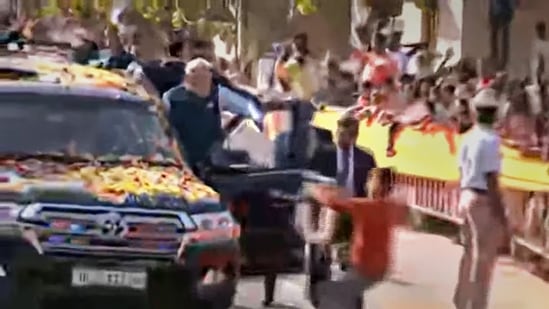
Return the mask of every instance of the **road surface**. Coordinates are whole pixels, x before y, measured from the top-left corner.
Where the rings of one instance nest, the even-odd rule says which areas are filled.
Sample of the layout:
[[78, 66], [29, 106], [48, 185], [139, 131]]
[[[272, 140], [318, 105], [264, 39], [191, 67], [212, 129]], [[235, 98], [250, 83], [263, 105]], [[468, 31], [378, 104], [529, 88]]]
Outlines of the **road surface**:
[[[458, 265], [461, 254], [462, 248], [447, 238], [440, 236], [407, 231], [400, 231], [397, 236], [397, 253], [393, 272], [389, 280], [367, 293], [369, 308], [380, 309], [446, 309], [454, 308], [451, 303], [454, 287], [457, 279]], [[516, 266], [508, 258], [501, 258], [496, 269], [490, 308], [497, 309], [549, 309], [549, 285]], [[277, 296], [277, 301], [282, 305], [277, 308], [290, 308], [307, 309], [311, 308], [303, 298], [303, 290], [304, 276], [298, 275], [291, 275], [283, 278], [278, 285]], [[234, 309], [249, 309], [262, 308], [261, 303], [263, 292], [260, 278], [246, 278], [241, 282]]]

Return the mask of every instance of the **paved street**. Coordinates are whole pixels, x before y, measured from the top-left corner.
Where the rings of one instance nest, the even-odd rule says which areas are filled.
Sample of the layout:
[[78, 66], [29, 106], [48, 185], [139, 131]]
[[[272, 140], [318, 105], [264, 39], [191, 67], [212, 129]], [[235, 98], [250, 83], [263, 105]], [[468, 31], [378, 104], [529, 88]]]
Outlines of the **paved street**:
[[[453, 291], [457, 276], [458, 264], [462, 249], [444, 237], [405, 231], [401, 231], [398, 236], [398, 250], [394, 271], [389, 281], [379, 286], [368, 293], [369, 306], [375, 309], [440, 309], [453, 308], [451, 302]], [[502, 258], [499, 263], [495, 275], [495, 281], [490, 308], [499, 309], [544, 309], [548, 308], [549, 285], [515, 266], [506, 258]], [[303, 275], [286, 276], [278, 285], [277, 299], [281, 304], [293, 306], [278, 306], [278, 308], [290, 308], [309, 309], [309, 305], [303, 299]], [[240, 284], [235, 309], [246, 309], [261, 308], [261, 301], [263, 294], [261, 278], [247, 278]]]

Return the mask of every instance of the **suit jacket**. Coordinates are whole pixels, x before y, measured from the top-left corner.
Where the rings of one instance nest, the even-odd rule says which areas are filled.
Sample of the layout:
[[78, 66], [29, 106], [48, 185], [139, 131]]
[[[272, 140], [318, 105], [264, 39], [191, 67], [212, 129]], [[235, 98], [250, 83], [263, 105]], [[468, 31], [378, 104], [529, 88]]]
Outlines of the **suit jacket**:
[[[329, 177], [336, 178], [337, 174], [337, 148], [332, 138], [332, 133], [328, 130], [317, 128], [312, 128], [314, 134], [310, 135], [309, 132], [304, 131], [295, 133], [294, 140], [294, 146], [291, 147], [290, 132], [281, 133], [275, 140], [275, 167], [282, 168], [303, 168], [313, 170], [318, 172], [324, 176]], [[353, 160], [354, 192], [357, 197], [363, 197], [367, 195], [364, 187], [369, 173], [371, 169], [376, 167], [376, 161], [371, 153], [355, 145], [353, 156]], [[310, 143], [314, 143], [316, 146], [314, 150], [307, 153]], [[313, 142], [312, 138], [316, 139]]]
[[[280, 168], [294, 168], [314, 170], [327, 177], [335, 177], [337, 172], [337, 167], [336, 163], [337, 155], [336, 148], [332, 140], [332, 135], [329, 130], [307, 127], [299, 128], [297, 132], [283, 132], [277, 136], [274, 143], [275, 161], [275, 167]], [[314, 145], [314, 149], [309, 148]]]

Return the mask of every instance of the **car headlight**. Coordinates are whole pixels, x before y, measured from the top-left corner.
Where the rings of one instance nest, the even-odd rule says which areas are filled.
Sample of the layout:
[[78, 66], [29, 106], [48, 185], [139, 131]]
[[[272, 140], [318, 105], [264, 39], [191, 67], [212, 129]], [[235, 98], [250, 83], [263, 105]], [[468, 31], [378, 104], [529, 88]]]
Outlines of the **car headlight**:
[[195, 228], [195, 225], [193, 221], [189, 216], [187, 213], [179, 213], [178, 216], [179, 219], [182, 224], [186, 230]]
[[40, 204], [30, 204], [22, 209], [20, 213], [19, 212], [19, 217], [24, 220], [40, 220], [40, 212], [42, 208]]
[[199, 229], [206, 230], [210, 230], [224, 228], [230, 228], [234, 226], [235, 222], [230, 212], [228, 211], [222, 211], [224, 212], [208, 213], [194, 215], [190, 216], [197, 225]]

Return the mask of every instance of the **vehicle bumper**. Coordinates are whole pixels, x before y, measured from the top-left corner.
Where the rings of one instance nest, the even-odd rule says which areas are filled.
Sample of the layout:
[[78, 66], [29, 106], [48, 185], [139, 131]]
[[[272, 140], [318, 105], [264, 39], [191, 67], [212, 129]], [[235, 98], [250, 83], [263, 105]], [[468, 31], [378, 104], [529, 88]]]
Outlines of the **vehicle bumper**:
[[[6, 268], [7, 278], [13, 279], [10, 289], [18, 289], [28, 297], [39, 299], [54, 306], [58, 302], [65, 304], [72, 301], [77, 302], [83, 299], [87, 301], [110, 302], [124, 301], [139, 304], [139, 308], [144, 304], [149, 304], [149, 308], [172, 308], [171, 305], [158, 305], [159, 303], [188, 304], [195, 304], [199, 307], [205, 302], [209, 302], [209, 292], [214, 290], [219, 297], [225, 297], [224, 303], [232, 301], [238, 276], [239, 258], [239, 248], [236, 240], [231, 240], [194, 244], [188, 247], [181, 260], [176, 259], [176, 252], [170, 255], [122, 254], [115, 255], [98, 252], [65, 249], [39, 251], [23, 238], [10, 236], [12, 237], [0, 237], [0, 244], [3, 249], [0, 253], [0, 264]], [[108, 270], [147, 272], [147, 283], [145, 289], [90, 286], [76, 287], [71, 284], [74, 267]], [[204, 282], [204, 275], [211, 269], [221, 271], [223, 280]]]

